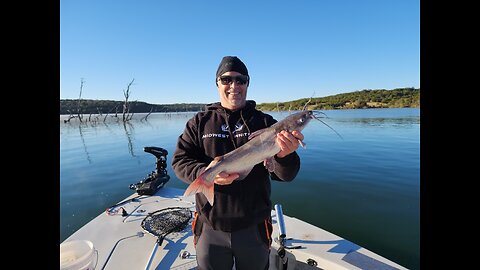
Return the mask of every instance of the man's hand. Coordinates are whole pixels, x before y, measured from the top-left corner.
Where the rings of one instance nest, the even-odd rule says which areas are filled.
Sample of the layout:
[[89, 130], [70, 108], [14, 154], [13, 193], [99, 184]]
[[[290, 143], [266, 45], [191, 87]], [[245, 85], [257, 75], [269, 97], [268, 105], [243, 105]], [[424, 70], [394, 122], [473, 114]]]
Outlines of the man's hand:
[[284, 130], [277, 134], [276, 141], [276, 143], [280, 146], [281, 150], [276, 154], [278, 158], [282, 158], [290, 154], [298, 149], [299, 145], [299, 140], [303, 141], [304, 137], [302, 133], [298, 131], [292, 131], [291, 133], [287, 131]]
[[223, 172], [221, 172], [215, 177], [214, 182], [215, 184], [222, 185], [228, 185], [232, 183], [235, 179], [239, 177], [239, 175], [238, 173], [234, 173], [230, 174]]

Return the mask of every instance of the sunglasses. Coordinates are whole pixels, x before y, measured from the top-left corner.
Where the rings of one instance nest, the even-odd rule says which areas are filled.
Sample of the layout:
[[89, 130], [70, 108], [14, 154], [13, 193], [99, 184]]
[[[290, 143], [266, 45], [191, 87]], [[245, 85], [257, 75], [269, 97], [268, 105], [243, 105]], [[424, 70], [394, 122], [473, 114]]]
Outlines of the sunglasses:
[[247, 83], [248, 81], [248, 76], [244, 75], [240, 75], [238, 76], [223, 76], [219, 77], [219, 81], [220, 81], [222, 85], [228, 85], [232, 84], [233, 81], [235, 81], [235, 83], [239, 85], [243, 85]]

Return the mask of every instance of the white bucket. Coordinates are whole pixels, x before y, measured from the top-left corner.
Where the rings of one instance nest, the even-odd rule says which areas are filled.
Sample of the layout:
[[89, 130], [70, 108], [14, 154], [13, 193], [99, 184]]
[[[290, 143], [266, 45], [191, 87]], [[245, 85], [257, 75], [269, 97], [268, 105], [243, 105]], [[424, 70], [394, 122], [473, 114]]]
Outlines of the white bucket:
[[95, 250], [92, 242], [87, 240], [72, 240], [60, 244], [60, 270], [93, 270], [96, 265], [96, 250]]

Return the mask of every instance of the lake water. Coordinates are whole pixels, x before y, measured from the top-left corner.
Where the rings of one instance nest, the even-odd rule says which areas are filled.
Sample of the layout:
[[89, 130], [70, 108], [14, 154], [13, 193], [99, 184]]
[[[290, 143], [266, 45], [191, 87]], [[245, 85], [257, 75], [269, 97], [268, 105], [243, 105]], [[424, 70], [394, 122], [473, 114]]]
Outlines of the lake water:
[[[301, 168], [295, 180], [289, 183], [272, 181], [272, 204], [281, 203], [284, 214], [298, 218], [331, 232], [411, 269], [420, 269], [420, 109], [416, 108], [393, 109], [328, 110], [323, 112], [329, 117], [322, 119], [344, 138], [339, 138], [331, 129], [317, 121], [312, 121], [303, 131], [306, 147], [297, 149], [301, 159]], [[75, 118], [69, 123], [62, 122], [67, 116], [60, 116], [60, 243], [90, 220], [133, 193], [129, 186], [140, 181], [155, 168], [155, 156], [142, 150], [144, 146], [162, 147], [168, 151], [167, 168], [170, 179], [167, 186], [185, 189], [186, 185], [175, 176], [171, 167], [171, 159], [178, 136], [182, 133], [186, 122], [195, 113], [156, 113], [148, 116], [147, 121], [143, 118], [147, 114], [138, 114], [126, 124], [109, 116], [103, 121], [105, 116], [99, 117], [97, 122], [92, 121], [81, 123]], [[278, 120], [283, 119], [289, 112], [270, 112]]]

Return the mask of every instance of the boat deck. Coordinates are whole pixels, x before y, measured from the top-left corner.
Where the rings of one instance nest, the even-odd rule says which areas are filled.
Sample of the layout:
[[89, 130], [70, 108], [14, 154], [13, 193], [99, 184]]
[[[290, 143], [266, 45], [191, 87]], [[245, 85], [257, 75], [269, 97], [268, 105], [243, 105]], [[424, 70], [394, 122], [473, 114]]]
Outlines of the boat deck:
[[[95, 269], [113, 269], [117, 270], [126, 269], [130, 270], [145, 269], [150, 262], [150, 269], [196, 269], [196, 262], [191, 223], [181, 232], [175, 232], [167, 235], [162, 244], [155, 250], [153, 259], [150, 261], [152, 253], [156, 245], [157, 238], [142, 229], [141, 222], [151, 212], [170, 207], [185, 207], [195, 211], [194, 196], [182, 197], [183, 190], [175, 188], [163, 187], [153, 196], [139, 196], [135, 193], [125, 199], [125, 203], [121, 204], [117, 208], [123, 207], [128, 214], [122, 217], [122, 210], [113, 215], [102, 213], [70, 236], [64, 242], [75, 240], [88, 240], [92, 242], [98, 256]], [[351, 242], [322, 229], [295, 218], [284, 215], [283, 217], [287, 234], [287, 239], [285, 243], [288, 261], [288, 269], [407, 269], [399, 265]], [[270, 269], [280, 269], [281, 261], [277, 254], [277, 250], [280, 246], [278, 241], [273, 241], [270, 258]], [[276, 238], [279, 234], [276, 212], [272, 209], [273, 230], [272, 238]]]

